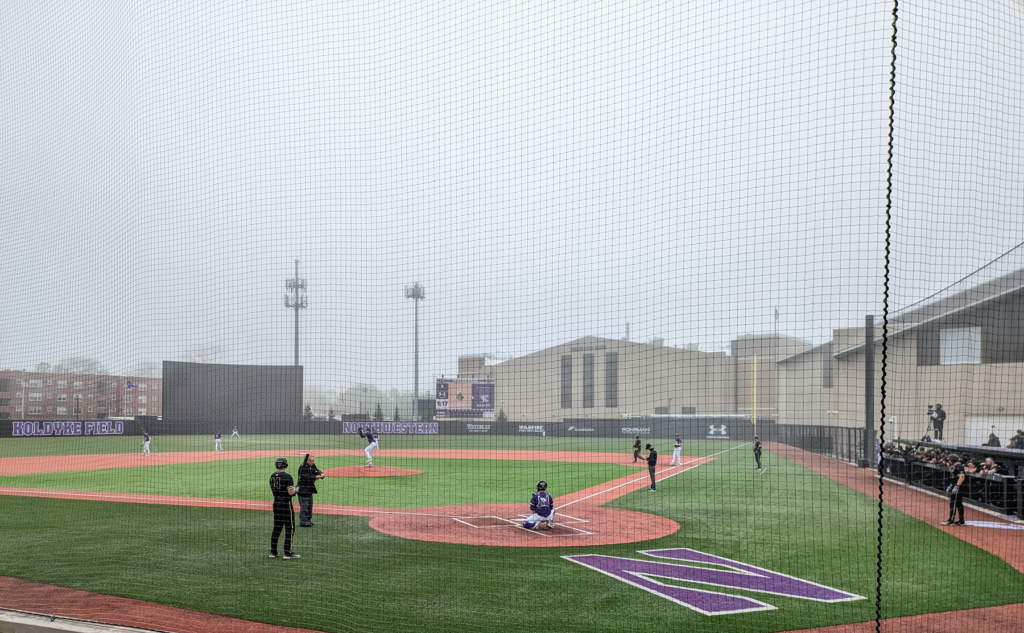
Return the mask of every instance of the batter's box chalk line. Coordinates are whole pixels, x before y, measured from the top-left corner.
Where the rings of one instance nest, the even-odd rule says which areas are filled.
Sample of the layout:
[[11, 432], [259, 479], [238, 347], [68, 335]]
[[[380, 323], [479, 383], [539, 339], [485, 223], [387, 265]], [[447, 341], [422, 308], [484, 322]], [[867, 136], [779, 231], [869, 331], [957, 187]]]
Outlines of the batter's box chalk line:
[[[478, 529], [513, 527], [546, 537], [557, 537], [589, 535], [594, 533], [572, 526], [574, 524], [590, 523], [586, 520], [568, 515], [557, 515], [554, 530], [547, 530], [543, 531], [531, 530], [522, 527], [523, 520], [527, 518], [530, 514], [522, 514], [515, 518], [507, 518], [491, 515], [468, 517], [452, 517], [453, 520], [464, 525]], [[565, 528], [568, 532], [558, 529]]]

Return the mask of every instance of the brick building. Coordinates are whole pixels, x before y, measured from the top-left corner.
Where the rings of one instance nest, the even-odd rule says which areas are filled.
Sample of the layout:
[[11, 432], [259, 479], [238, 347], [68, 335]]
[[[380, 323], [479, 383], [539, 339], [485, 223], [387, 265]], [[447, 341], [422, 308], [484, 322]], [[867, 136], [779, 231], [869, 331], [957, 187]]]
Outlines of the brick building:
[[115, 417], [162, 416], [162, 378], [82, 374], [64, 374], [10, 370], [0, 370], [0, 419], [102, 419]]

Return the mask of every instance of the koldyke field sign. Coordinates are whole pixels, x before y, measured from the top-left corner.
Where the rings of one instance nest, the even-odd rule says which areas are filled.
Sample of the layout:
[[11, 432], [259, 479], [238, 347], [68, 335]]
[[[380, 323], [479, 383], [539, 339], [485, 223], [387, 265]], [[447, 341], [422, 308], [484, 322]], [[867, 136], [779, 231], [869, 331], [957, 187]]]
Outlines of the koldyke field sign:
[[34, 421], [12, 421], [12, 437], [78, 436], [87, 435], [121, 435], [124, 431], [124, 424], [120, 421]]

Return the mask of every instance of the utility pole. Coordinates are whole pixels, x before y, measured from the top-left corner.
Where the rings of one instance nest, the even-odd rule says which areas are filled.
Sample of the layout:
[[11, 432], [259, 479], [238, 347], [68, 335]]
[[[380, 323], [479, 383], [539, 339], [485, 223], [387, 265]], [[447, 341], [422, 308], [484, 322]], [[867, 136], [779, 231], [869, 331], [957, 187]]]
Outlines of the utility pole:
[[284, 301], [287, 308], [294, 309], [294, 316], [295, 320], [294, 331], [294, 365], [299, 366], [299, 310], [307, 308], [306, 284], [306, 280], [299, 277], [299, 260], [295, 259], [295, 277], [291, 279], [286, 280], [286, 289], [293, 295], [286, 293]]
[[405, 297], [413, 299], [415, 304], [415, 355], [414, 378], [413, 421], [419, 421], [418, 395], [419, 373], [418, 319], [418, 305], [419, 301], [425, 298], [425, 291], [422, 285], [418, 281], [414, 285], [405, 289]]

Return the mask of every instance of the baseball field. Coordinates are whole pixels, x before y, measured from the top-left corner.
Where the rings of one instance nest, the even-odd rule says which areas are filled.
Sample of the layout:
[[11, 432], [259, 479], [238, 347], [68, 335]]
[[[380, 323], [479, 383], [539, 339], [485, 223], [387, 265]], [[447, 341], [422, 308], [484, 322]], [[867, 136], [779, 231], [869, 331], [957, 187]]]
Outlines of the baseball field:
[[[1, 607], [60, 615], [61, 599], [95, 593], [96, 620], [139, 625], [145, 620], [127, 622], [123, 604], [163, 606], [283, 627], [327, 631], [506, 631], [535, 628], [557, 631], [789, 631], [930, 614], [949, 620], [949, 612], [997, 607], [991, 614], [1020, 618], [1024, 610], [1024, 558], [1020, 555], [1021, 531], [982, 526], [999, 520], [970, 509], [967, 528], [939, 528], [944, 500], [886, 483], [881, 513], [874, 473], [777, 445], [766, 445], [763, 471], [756, 471], [748, 442], [684, 442], [681, 466], [670, 466], [671, 441], [653, 440], [659, 452], [657, 492], [649, 492], [647, 464], [634, 464], [630, 442], [601, 439], [385, 436], [369, 468], [358, 439], [348, 436], [248, 436], [224, 439], [224, 451], [214, 452], [212, 437], [154, 437], [151, 456], [139, 455], [138, 437], [0, 439], [0, 532], [3, 536]], [[307, 451], [328, 476], [318, 484], [312, 528], [296, 528], [294, 548], [301, 560], [268, 559], [271, 520], [268, 480], [278, 456], [288, 457], [293, 477]], [[545, 480], [557, 506], [554, 530], [525, 531], [521, 525], [537, 480]], [[37, 583], [56, 587], [42, 601]], [[169, 622], [164, 630], [188, 630], [184, 624]]]

